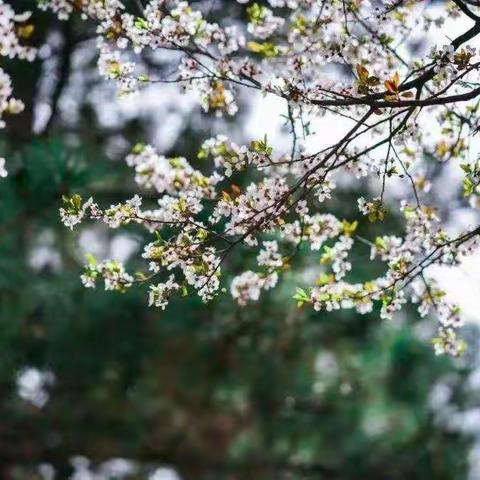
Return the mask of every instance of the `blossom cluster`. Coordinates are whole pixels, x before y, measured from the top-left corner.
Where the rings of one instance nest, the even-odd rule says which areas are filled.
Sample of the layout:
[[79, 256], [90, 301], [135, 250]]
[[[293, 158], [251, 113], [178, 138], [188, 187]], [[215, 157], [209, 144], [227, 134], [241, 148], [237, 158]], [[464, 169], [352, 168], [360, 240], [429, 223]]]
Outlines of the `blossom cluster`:
[[[36, 54], [36, 50], [28, 45], [24, 45], [24, 40], [27, 40], [33, 32], [33, 25], [28, 23], [32, 12], [24, 12], [20, 14], [15, 13], [14, 9], [2, 0], [0, 0], [0, 56], [10, 58], [16, 58], [29, 61], [33, 61]], [[13, 91], [12, 80], [6, 71], [0, 67], [0, 129], [5, 128], [5, 116], [21, 113], [24, 109], [24, 105], [22, 101], [13, 97]], [[0, 157], [0, 177], [7, 177], [7, 172], [5, 165], [5, 159]]]
[[108, 260], [98, 263], [94, 257], [89, 257], [89, 261], [84, 273], [81, 277], [82, 283], [88, 288], [94, 288], [98, 279], [103, 279], [105, 287], [105, 290], [112, 290], [123, 291], [133, 285], [134, 278], [126, 272], [122, 264], [114, 260]]
[[[157, 201], [148, 205], [138, 196], [104, 209], [77, 196], [65, 198], [60, 217], [70, 229], [86, 219], [102, 221], [114, 229], [133, 222], [144, 227], [156, 237], [142, 250], [147, 270], [133, 280], [117, 262], [89, 262], [82, 280], [90, 287], [103, 277], [107, 289], [124, 290], [137, 282], [149, 284], [149, 305], [165, 308], [173, 295], [196, 293], [207, 302], [224, 289], [224, 261], [234, 248], [255, 252], [256, 265], [230, 278], [230, 293], [241, 306], [259, 299], [262, 293], [275, 287], [303, 248], [318, 256], [318, 278], [314, 285], [299, 288], [294, 297], [300, 305], [309, 305], [319, 312], [353, 307], [360, 315], [377, 310], [382, 318], [389, 319], [409, 303], [416, 305], [421, 316], [433, 313], [439, 318], [439, 330], [434, 342], [437, 353], [460, 354], [465, 347], [456, 333], [462, 322], [458, 306], [450, 302], [428, 274], [432, 264], [457, 265], [466, 257], [478, 251], [480, 227], [474, 225], [449, 232], [435, 189], [435, 171], [452, 167], [464, 178], [451, 189], [466, 208], [475, 209], [480, 205], [480, 166], [468, 156], [473, 134], [478, 131], [479, 57], [471, 44], [480, 31], [480, 19], [473, 6], [460, 0], [431, 12], [423, 1], [392, 2], [376, 7], [368, 0], [319, 2], [314, 0], [271, 0], [263, 3], [236, 1], [238, 18], [212, 21], [203, 3], [180, 0], [151, 0], [133, 12], [119, 0], [42, 0], [41, 6], [57, 13], [62, 20], [77, 11], [97, 24], [100, 75], [117, 83], [122, 94], [131, 93], [151, 83], [176, 82], [181, 90], [195, 93], [203, 110], [215, 115], [235, 115], [239, 108], [241, 91], [275, 96], [285, 103], [285, 117], [292, 148], [277, 152], [263, 133], [243, 146], [222, 134], [205, 140], [198, 152], [198, 159], [211, 166], [201, 171], [193, 167], [195, 161], [180, 157], [167, 158], [148, 145], [136, 145], [126, 159], [140, 188], [152, 190]], [[476, 25], [444, 45], [434, 46], [423, 59], [412, 58], [402, 47], [410, 35], [442, 27], [447, 19], [455, 21], [466, 12]], [[342, 133], [318, 150], [308, 146], [311, 120], [329, 116], [342, 120]], [[368, 184], [367, 193], [357, 199], [358, 210], [349, 221], [337, 217], [330, 208], [337, 198], [335, 189]], [[177, 51], [178, 67], [171, 78], [160, 78], [141, 62], [142, 51]], [[384, 267], [384, 275], [361, 282], [351, 282], [353, 250], [369, 248], [371, 261]], [[358, 234], [359, 227], [386, 221], [394, 210], [404, 218], [404, 233], [366, 238]], [[352, 73], [338, 76], [338, 70]]]

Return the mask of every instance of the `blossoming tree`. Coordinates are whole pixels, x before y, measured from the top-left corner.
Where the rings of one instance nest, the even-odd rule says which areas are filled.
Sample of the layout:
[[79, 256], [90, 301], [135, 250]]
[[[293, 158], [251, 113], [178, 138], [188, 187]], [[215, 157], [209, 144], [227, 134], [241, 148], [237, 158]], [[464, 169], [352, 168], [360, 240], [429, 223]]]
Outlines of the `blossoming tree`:
[[[134, 222], [152, 233], [152, 241], [144, 247], [145, 271], [130, 274], [117, 260], [98, 261], [90, 256], [82, 280], [86, 287], [94, 287], [102, 279], [106, 289], [123, 291], [137, 284], [148, 285], [150, 305], [165, 308], [172, 296], [198, 294], [206, 303], [228, 288], [240, 306], [258, 300], [263, 291], [274, 288], [302, 248], [317, 252], [324, 271], [313, 285], [301, 285], [292, 295], [301, 307], [330, 311], [348, 307], [363, 315], [379, 305], [382, 318], [390, 318], [408, 302], [418, 304], [419, 315], [436, 314], [439, 320], [438, 335], [432, 340], [438, 353], [460, 354], [465, 347], [455, 332], [462, 323], [459, 307], [449, 302], [428, 271], [431, 265], [456, 265], [479, 249], [480, 221], [466, 227], [448, 224], [431, 191], [434, 168], [452, 168], [459, 173], [448, 186], [473, 213], [480, 203], [480, 167], [473, 140], [479, 126], [477, 113], [480, 104], [479, 61], [474, 45], [480, 32], [480, 4], [473, 0], [453, 0], [432, 11], [428, 1], [404, 0], [377, 2], [370, 0], [270, 0], [260, 3], [238, 0], [238, 17], [209, 21], [209, 3], [172, 0], [135, 1], [133, 5], [117, 0], [39, 0], [39, 8], [53, 10], [62, 22], [74, 14], [97, 24], [100, 75], [117, 84], [120, 95], [132, 95], [151, 83], [177, 83], [180, 90], [194, 92], [204, 110], [219, 116], [238, 113], [237, 97], [247, 91], [277, 97], [284, 102], [290, 142], [288, 151], [278, 151], [262, 133], [244, 146], [223, 135], [210, 138], [198, 147], [198, 158], [210, 161], [211, 168], [204, 172], [193, 167], [194, 159], [164, 157], [150, 145], [136, 144], [126, 159], [138, 184], [158, 197], [155, 205], [144, 206], [140, 195], [107, 208], [77, 195], [63, 198], [62, 220], [70, 229], [86, 220], [102, 222], [115, 229]], [[369, 239], [358, 234], [359, 221], [336, 217], [329, 209], [328, 202], [341, 187], [371, 178], [371, 198], [357, 198], [363, 222], [381, 222], [393, 209], [403, 212], [404, 235], [385, 234]], [[27, 15], [15, 15], [9, 6], [0, 2], [2, 55], [31, 58], [35, 51], [21, 46], [22, 37], [28, 37]], [[413, 32], [442, 27], [447, 20], [469, 25], [446, 45], [442, 43], [418, 59], [409, 53], [404, 44]], [[370, 251], [370, 260], [384, 264], [384, 275], [357, 283], [349, 282], [349, 252], [356, 244]], [[308, 139], [316, 134], [309, 127], [311, 120], [327, 116], [340, 118], [343, 132], [319, 150], [309, 148]], [[143, 51], [175, 51], [179, 62], [169, 78], [148, 71], [138, 59]], [[256, 257], [256, 267], [230, 278], [227, 259], [233, 249], [240, 249]], [[10, 81], [2, 71], [2, 114], [19, 112], [21, 104], [11, 98]], [[402, 202], [392, 202], [391, 185], [401, 192]], [[248, 178], [250, 183], [240, 188], [241, 178]]]

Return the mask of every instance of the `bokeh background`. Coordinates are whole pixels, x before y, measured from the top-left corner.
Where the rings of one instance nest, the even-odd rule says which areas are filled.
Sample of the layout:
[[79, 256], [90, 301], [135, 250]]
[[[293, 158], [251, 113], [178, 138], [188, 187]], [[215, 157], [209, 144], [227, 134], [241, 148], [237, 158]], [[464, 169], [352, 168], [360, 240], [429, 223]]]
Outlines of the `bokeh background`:
[[[95, 27], [77, 18], [61, 23], [49, 14], [36, 12], [33, 42], [41, 48], [35, 63], [7, 62], [18, 97], [26, 102], [26, 112], [10, 120], [0, 139], [0, 153], [8, 158], [10, 175], [0, 183], [0, 479], [65, 479], [238, 480], [242, 479], [443, 480], [480, 479], [480, 338], [475, 311], [478, 299], [467, 298], [472, 318], [463, 333], [471, 345], [465, 357], [455, 360], [435, 356], [429, 342], [436, 324], [408, 310], [392, 322], [380, 321], [377, 312], [360, 317], [350, 312], [325, 314], [297, 308], [292, 298], [295, 287], [318, 276], [319, 259], [304, 250], [277, 290], [263, 296], [258, 304], [239, 309], [226, 295], [205, 306], [193, 296], [172, 303], [166, 311], [148, 308], [145, 288], [134, 288], [123, 294], [83, 289], [79, 279], [85, 253], [122, 260], [134, 271], [140, 264], [138, 254], [149, 235], [135, 227], [117, 231], [90, 224], [72, 232], [62, 227], [58, 215], [62, 194], [91, 195], [104, 206], [140, 193], [153, 202], [152, 192], [139, 192], [124, 161], [125, 155], [138, 140], [154, 144], [162, 153], [195, 159], [198, 146], [209, 136], [226, 132], [239, 144], [267, 134], [279, 149], [289, 144], [278, 103], [248, 95], [240, 96], [240, 113], [230, 120], [204, 114], [193, 97], [180, 94], [176, 85], [150, 86], [136, 97], [119, 99], [114, 86], [101, 80], [96, 72]], [[341, 188], [327, 206], [342, 218], [357, 218], [356, 197], [370, 188], [367, 184]], [[178, 59], [174, 54], [146, 54], [141, 58], [147, 70], [168, 74]], [[243, 14], [245, 8], [230, 0], [201, 2], [211, 17]], [[368, 248], [353, 251], [359, 279], [380, 273], [368, 260]], [[234, 273], [253, 260], [239, 252], [229, 258], [228, 269]], [[36, 8], [34, 0], [10, 0], [17, 11]], [[328, 137], [335, 123], [315, 125], [317, 137]], [[400, 219], [390, 214], [386, 226], [392, 233], [401, 229]], [[426, 39], [414, 38], [407, 47], [418, 52]], [[374, 236], [378, 227], [363, 224], [363, 236]], [[195, 166], [209, 171], [208, 162], [194, 159]]]

